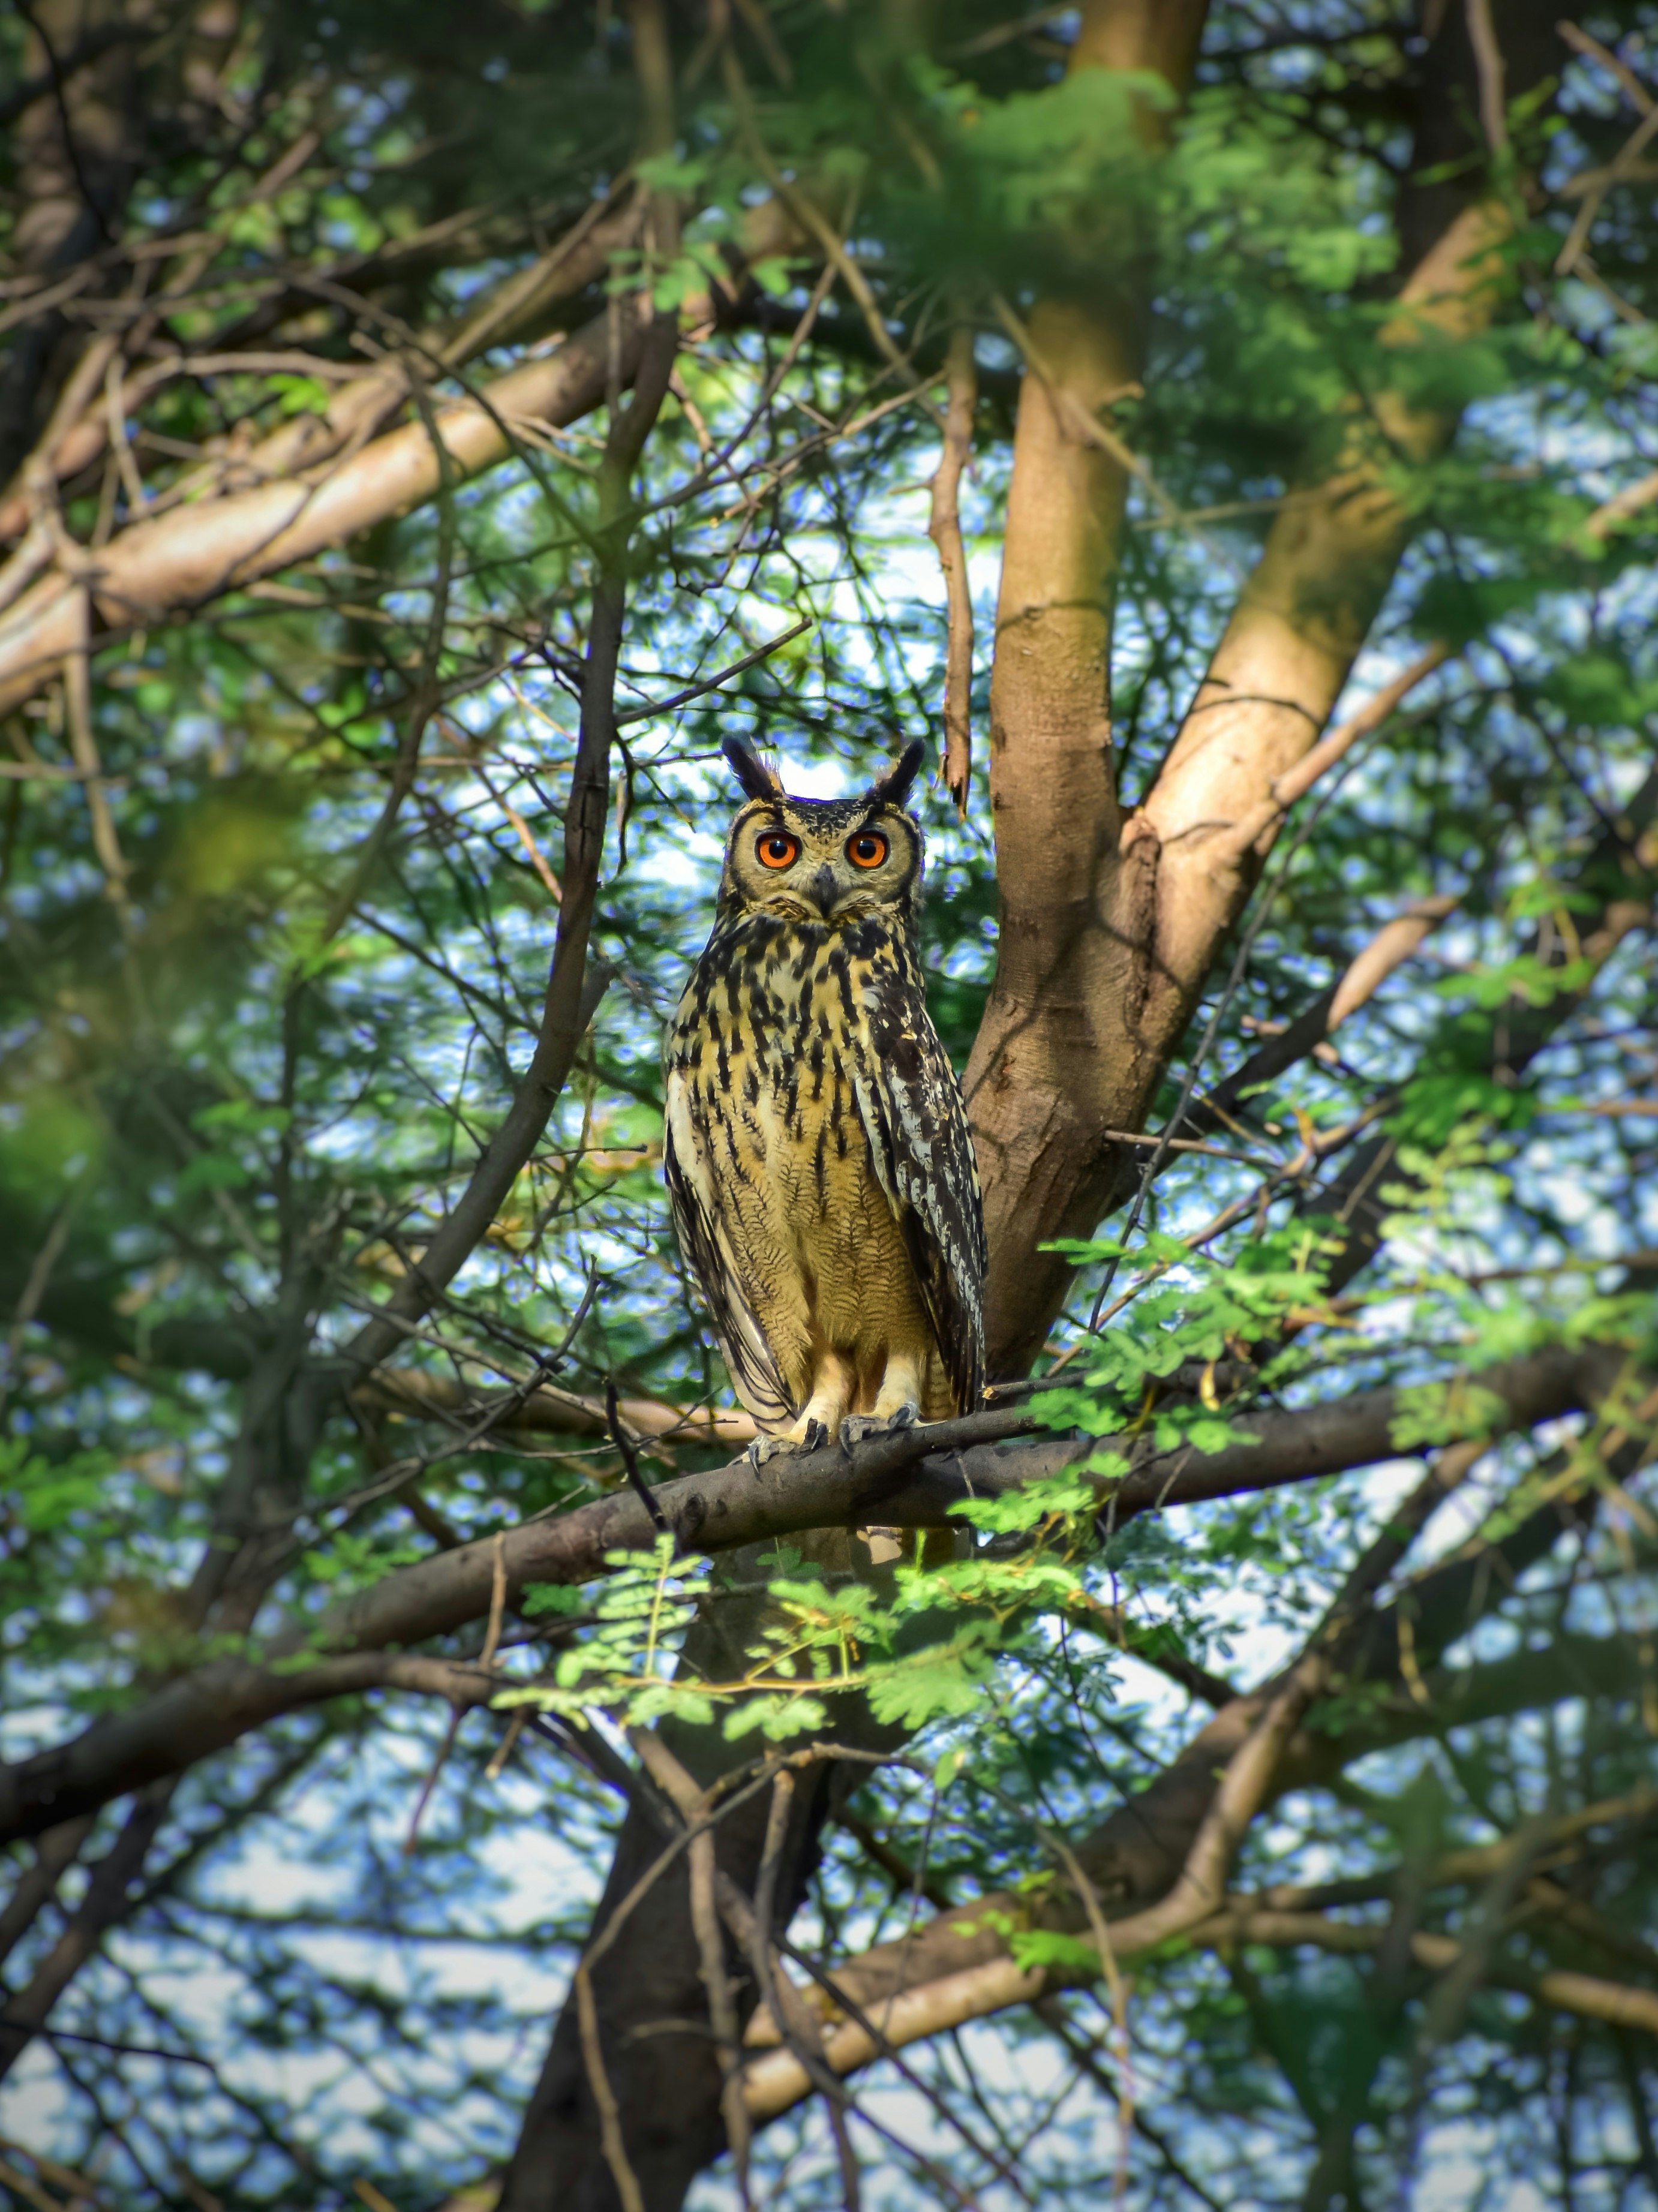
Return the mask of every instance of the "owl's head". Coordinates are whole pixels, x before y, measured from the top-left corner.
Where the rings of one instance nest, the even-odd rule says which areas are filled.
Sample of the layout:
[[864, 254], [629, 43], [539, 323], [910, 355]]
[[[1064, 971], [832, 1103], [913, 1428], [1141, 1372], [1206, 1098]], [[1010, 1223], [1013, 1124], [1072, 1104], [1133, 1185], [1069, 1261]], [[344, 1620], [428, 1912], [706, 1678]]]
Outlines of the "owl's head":
[[921, 827], [902, 805], [925, 757], [921, 741], [912, 742], [891, 769], [858, 797], [828, 801], [787, 795], [776, 773], [732, 738], [721, 749], [748, 798], [728, 837], [720, 892], [721, 908], [760, 911], [814, 922], [837, 922], [883, 908], [896, 908], [907, 920], [919, 889], [923, 858]]

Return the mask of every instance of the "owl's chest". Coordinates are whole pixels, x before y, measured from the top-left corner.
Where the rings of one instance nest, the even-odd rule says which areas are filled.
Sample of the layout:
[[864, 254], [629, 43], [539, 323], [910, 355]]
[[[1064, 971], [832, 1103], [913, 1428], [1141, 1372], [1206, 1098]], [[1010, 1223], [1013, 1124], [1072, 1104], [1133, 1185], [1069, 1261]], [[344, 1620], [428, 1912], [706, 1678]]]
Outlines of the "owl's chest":
[[669, 1084], [686, 1086], [693, 1115], [716, 1153], [726, 1150], [738, 1173], [757, 1173], [800, 1202], [835, 1210], [855, 1200], [871, 1173], [870, 1147], [857, 1096], [871, 1078], [876, 1041], [872, 1019], [884, 980], [884, 948], [831, 930], [766, 934], [708, 949], [676, 1017], [669, 1042]]

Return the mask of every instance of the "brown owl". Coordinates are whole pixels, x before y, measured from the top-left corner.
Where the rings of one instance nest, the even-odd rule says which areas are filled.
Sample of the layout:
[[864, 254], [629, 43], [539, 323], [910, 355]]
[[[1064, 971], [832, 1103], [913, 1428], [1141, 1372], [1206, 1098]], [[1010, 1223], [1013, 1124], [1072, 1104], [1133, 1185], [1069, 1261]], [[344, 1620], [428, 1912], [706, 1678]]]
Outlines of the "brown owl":
[[924, 847], [920, 823], [902, 805], [924, 756], [919, 741], [861, 797], [825, 802], [794, 798], [745, 747], [730, 740], [723, 749], [747, 797], [729, 835], [714, 929], [665, 1036], [666, 1179], [681, 1249], [702, 1291], [738, 1392], [765, 1433], [755, 1456], [973, 1410], [981, 1400], [986, 1255], [979, 1183], [960, 1086], [926, 1012], [916, 930]]

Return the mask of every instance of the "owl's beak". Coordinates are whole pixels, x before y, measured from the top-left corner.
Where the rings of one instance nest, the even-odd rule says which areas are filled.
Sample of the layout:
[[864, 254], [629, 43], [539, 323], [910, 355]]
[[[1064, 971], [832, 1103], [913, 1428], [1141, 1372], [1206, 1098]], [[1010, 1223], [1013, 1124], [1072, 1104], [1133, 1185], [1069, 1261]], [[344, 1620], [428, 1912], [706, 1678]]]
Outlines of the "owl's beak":
[[813, 875], [807, 888], [808, 895], [827, 919], [839, 898], [840, 888], [835, 870], [826, 862]]

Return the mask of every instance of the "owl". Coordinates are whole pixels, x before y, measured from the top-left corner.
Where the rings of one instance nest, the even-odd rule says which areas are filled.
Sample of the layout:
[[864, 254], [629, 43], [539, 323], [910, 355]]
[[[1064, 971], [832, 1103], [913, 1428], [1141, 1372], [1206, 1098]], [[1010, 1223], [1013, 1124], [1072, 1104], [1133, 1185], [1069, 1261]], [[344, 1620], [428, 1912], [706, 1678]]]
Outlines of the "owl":
[[733, 739], [723, 750], [746, 796], [727, 841], [714, 929], [671, 1022], [665, 1042], [666, 1180], [681, 1249], [704, 1295], [737, 1391], [762, 1431], [755, 1458], [974, 1410], [981, 1394], [986, 1252], [979, 1182], [960, 1085], [926, 1012], [916, 927], [924, 844], [919, 823], [903, 806], [924, 755], [919, 741], [860, 797], [821, 802], [788, 796], [776, 775]]

